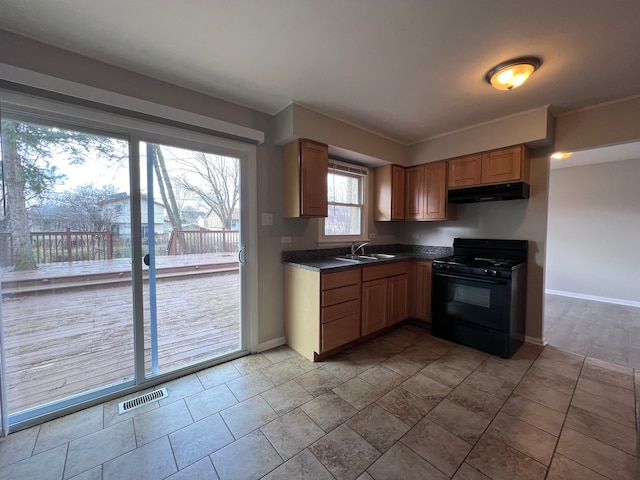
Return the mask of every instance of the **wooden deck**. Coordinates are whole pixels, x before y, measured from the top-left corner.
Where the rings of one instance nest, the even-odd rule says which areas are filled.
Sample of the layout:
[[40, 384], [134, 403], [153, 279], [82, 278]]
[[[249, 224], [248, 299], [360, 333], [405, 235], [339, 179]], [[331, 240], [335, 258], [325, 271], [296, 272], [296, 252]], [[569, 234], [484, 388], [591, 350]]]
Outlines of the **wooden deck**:
[[[82, 265], [83, 272], [62, 267], [31, 272], [32, 279], [59, 286], [52, 289], [27, 289], [21, 294], [18, 290], [4, 296], [4, 284], [29, 275], [25, 272], [2, 272], [3, 291], [2, 316], [4, 331], [9, 412], [14, 413], [45, 403], [133, 378], [133, 313], [131, 280], [120, 278], [119, 282], [104, 282], [103, 274], [117, 274], [116, 263], [110, 265]], [[239, 286], [237, 265], [218, 262], [219, 270], [198, 268], [195, 259], [182, 259], [166, 266], [163, 275], [159, 275], [157, 287], [159, 371], [167, 371], [240, 349]], [[149, 301], [145, 298], [145, 355], [148, 372], [150, 368], [149, 325]], [[67, 282], [58, 274], [63, 272], [84, 275], [84, 282]]]

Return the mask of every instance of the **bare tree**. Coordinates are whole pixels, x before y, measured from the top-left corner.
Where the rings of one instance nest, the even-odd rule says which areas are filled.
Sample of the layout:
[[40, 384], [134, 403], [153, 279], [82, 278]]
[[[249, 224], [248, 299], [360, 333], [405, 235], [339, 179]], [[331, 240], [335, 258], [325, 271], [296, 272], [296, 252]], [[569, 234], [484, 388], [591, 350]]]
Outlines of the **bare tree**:
[[238, 205], [240, 196], [240, 167], [238, 159], [199, 152], [192, 152], [193, 156], [189, 158], [175, 158], [185, 174], [176, 180], [185, 189], [197, 195], [219, 218], [224, 229], [230, 230], [235, 210]]
[[147, 143], [147, 154], [152, 161], [161, 196], [173, 229], [177, 230], [181, 230], [183, 226], [183, 222], [181, 216], [181, 210], [178, 206], [176, 199], [172, 182], [167, 169], [164, 154], [160, 145]]
[[101, 203], [116, 193], [115, 187], [111, 186], [96, 187], [94, 184], [85, 184], [61, 195], [58, 203], [63, 206], [70, 219], [68, 227], [82, 231], [105, 231], [109, 230], [116, 216], [115, 211], [103, 208]]

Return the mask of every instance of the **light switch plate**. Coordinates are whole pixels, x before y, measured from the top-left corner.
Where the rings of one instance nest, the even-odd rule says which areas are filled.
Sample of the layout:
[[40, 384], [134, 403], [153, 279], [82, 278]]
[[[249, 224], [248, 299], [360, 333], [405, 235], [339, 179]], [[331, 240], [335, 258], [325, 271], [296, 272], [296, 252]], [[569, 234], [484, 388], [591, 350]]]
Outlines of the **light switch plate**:
[[291, 243], [291, 236], [282, 236], [281, 239], [281, 241], [283, 244], [287, 243]]
[[262, 213], [262, 226], [272, 226], [273, 224], [273, 214], [271, 213]]

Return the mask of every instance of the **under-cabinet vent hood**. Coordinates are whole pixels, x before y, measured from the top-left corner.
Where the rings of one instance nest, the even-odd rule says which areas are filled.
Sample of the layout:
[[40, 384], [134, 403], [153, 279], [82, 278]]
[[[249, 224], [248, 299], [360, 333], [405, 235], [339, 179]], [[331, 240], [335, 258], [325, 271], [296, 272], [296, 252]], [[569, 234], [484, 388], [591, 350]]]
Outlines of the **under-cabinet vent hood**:
[[456, 204], [472, 203], [490, 201], [506, 200], [525, 199], [529, 198], [529, 194], [530, 188], [528, 184], [523, 182], [516, 182], [512, 183], [476, 186], [467, 188], [453, 189], [448, 191], [448, 202]]

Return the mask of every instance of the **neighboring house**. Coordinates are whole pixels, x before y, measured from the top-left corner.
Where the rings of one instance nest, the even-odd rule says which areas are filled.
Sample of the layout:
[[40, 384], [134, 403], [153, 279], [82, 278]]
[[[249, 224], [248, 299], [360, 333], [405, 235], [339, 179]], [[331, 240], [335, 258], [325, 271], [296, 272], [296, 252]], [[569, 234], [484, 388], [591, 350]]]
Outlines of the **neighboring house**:
[[195, 229], [206, 226], [205, 225], [207, 215], [206, 211], [204, 211], [194, 208], [183, 208], [181, 212], [181, 216], [183, 225], [183, 229]]
[[[113, 218], [111, 225], [112, 233], [121, 237], [127, 238], [131, 238], [131, 220], [130, 197], [128, 193], [118, 193], [98, 204]], [[153, 230], [155, 234], [159, 235], [170, 232], [170, 224], [168, 231], [165, 222], [166, 210], [162, 202], [154, 201], [154, 225]], [[148, 200], [146, 195], [141, 194], [142, 222], [142, 238], [148, 238], [149, 234], [149, 226], [147, 214], [148, 208]]]
[[[223, 223], [219, 216], [211, 209], [204, 220], [204, 227], [209, 229], [218, 230], [223, 230]], [[240, 211], [237, 206], [233, 211], [231, 224], [231, 228], [229, 230], [235, 231], [239, 230], [240, 226]]]
[[29, 216], [30, 230], [33, 232], [57, 232], [66, 230], [67, 227], [75, 231], [79, 230], [79, 226], [75, 224], [74, 214], [65, 205], [43, 205], [35, 206], [29, 209]]

